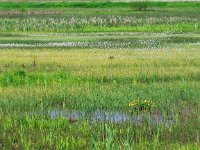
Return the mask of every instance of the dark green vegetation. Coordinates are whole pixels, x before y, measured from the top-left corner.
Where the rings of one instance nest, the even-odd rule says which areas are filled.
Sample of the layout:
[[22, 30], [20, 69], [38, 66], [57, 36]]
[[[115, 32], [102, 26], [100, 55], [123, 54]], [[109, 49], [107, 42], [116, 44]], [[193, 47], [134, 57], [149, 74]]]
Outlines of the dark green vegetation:
[[[7, 3], [0, 3], [0, 149], [79, 149], [164, 149], [186, 149], [199, 150], [200, 146], [200, 65], [200, 53], [199, 48], [200, 38], [199, 34], [200, 24], [200, 2], [182, 2], [136, 2], [132, 3], [94, 2], [37, 2]], [[116, 122], [116, 118], [108, 120], [104, 115], [102, 120], [92, 120], [94, 113], [99, 110], [108, 113], [122, 113], [129, 117], [136, 117], [135, 121]], [[66, 114], [66, 112], [73, 114], [74, 111], [80, 111], [89, 114], [78, 118]]]
[[0, 9], [24, 9], [43, 8], [51, 8], [55, 9], [64, 8], [104, 8], [109, 7], [107, 8], [119, 7], [123, 7], [127, 8], [131, 7], [136, 8], [144, 7], [149, 7], [168, 8], [198, 8], [200, 5], [200, 3], [198, 2], [172, 2], [174, 3], [168, 2], [125, 2], [127, 3], [121, 2], [19, 2], [11, 2], [13, 3], [7, 2], [1, 2]]

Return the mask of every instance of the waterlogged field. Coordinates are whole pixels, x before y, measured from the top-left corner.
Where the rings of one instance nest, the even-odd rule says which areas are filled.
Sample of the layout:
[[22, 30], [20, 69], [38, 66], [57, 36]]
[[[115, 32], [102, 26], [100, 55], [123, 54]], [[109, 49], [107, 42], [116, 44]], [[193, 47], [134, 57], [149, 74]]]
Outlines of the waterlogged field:
[[[81, 3], [66, 3], [56, 2], [52, 6], [47, 3], [42, 4], [30, 2], [24, 2], [19, 6], [24, 8], [18, 8], [18, 3], [1, 3], [0, 8], [0, 149], [79, 149], [148, 149], [161, 149], [200, 150], [200, 92], [200, 56], [199, 13], [198, 2], [194, 3], [163, 3], [149, 2], [146, 9], [146, 3], [112, 3], [108, 2], [100, 3], [91, 2]], [[95, 7], [99, 10], [92, 13]], [[78, 9], [82, 10], [75, 13]]]
[[[161, 148], [166, 145], [170, 148], [174, 148], [182, 146], [184, 148], [199, 149], [199, 100], [200, 96], [199, 91], [199, 76], [200, 52], [196, 50], [181, 51], [173, 50], [165, 51], [161, 50], [155, 51], [115, 50], [95, 50], [79, 49], [67, 50], [62, 49], [44, 49], [40, 50], [30, 49], [1, 49], [1, 89], [0, 93], [1, 101], [1, 147], [6, 148], [17, 148], [21, 149], [38, 148], [78, 149], [83, 148], [125, 148], [148, 149]], [[128, 104], [135, 100], [150, 100], [155, 103], [155, 107], [150, 111], [142, 111], [136, 112]]]
[[109, 32], [110, 33], [102, 32], [96, 33], [71, 33], [61, 34], [62, 33], [54, 34], [56, 33], [48, 34], [29, 34], [25, 33], [21, 34], [11, 34], [7, 35], [3, 34], [0, 35], [0, 48], [57, 48], [63, 48], [67, 49], [78, 48], [85, 48], [92, 49], [96, 48], [107, 49], [123, 49], [152, 50], [165, 49], [165, 50], [169, 49], [186, 50], [190, 48], [194, 49], [198, 49], [200, 42], [200, 38], [199, 34], [193, 33], [176, 33], [178, 34], [172, 33], [153, 33], [119, 32], [113, 32], [115, 33]]

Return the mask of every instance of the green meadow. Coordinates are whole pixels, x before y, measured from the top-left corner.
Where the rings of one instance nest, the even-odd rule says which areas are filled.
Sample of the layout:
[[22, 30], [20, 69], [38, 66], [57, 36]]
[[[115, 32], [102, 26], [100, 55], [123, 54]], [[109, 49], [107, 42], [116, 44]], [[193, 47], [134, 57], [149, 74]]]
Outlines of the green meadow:
[[200, 53], [199, 49], [200, 41], [199, 31], [200, 27], [199, 2], [94, 2], [0, 2], [0, 149], [56, 149], [60, 150], [73, 149], [91, 149], [158, 150], [172, 149], [185, 150], [199, 150], [200, 146]]

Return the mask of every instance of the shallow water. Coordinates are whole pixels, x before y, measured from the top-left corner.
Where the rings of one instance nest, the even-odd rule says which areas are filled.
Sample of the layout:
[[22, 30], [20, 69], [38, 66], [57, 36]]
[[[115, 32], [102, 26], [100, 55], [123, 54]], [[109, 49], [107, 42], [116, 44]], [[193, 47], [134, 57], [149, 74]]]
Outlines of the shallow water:
[[142, 124], [145, 122], [152, 124], [158, 125], [161, 124], [165, 125], [167, 127], [175, 124], [175, 116], [166, 116], [159, 114], [152, 114], [145, 112], [137, 114], [133, 114], [128, 112], [118, 111], [109, 111], [97, 110], [89, 112], [82, 111], [76, 110], [71, 111], [66, 109], [52, 109], [49, 114], [52, 119], [63, 117], [72, 121], [85, 120], [86, 120], [93, 123], [99, 122], [118, 123], [127, 123]]

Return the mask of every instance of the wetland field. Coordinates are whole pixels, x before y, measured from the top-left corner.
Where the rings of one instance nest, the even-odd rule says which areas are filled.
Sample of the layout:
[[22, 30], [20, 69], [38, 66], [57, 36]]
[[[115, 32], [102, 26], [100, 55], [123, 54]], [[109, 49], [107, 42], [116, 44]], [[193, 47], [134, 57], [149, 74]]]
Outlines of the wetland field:
[[28, 1], [18, 2], [14, 1], [10, 2], [4, 1], [0, 2], [0, 149], [5, 150], [33, 150], [42, 149], [71, 150], [88, 149], [109, 150], [200, 150], [200, 2], [180, 2], [142, 1], [127, 2], [99, 1], [74, 2], [62, 1], [53, 2], [49, 1], [38, 2]]

